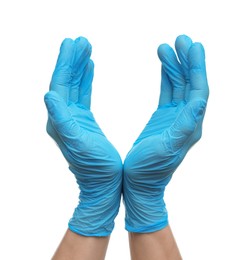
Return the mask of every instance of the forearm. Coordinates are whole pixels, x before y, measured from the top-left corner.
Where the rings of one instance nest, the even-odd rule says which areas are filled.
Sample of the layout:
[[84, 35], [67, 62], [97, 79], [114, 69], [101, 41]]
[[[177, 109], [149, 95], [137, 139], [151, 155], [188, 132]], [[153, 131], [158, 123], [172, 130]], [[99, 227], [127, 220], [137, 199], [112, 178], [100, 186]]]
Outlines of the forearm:
[[150, 233], [129, 233], [129, 238], [131, 257], [132, 260], [181, 260], [182, 258], [181, 256], [175, 240], [172, 232], [169, 226], [159, 231]]
[[73, 232], [68, 229], [53, 257], [52, 256], [52, 260], [83, 260], [81, 259], [88, 260], [101, 260], [105, 259], [105, 256], [109, 240], [109, 236], [107, 237], [88, 237], [79, 235]]

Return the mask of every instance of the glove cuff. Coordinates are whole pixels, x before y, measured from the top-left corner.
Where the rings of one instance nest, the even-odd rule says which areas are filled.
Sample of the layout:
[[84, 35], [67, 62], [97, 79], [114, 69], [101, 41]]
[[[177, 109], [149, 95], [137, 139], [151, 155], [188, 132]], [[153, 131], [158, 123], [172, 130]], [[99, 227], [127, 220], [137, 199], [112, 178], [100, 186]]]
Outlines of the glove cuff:
[[130, 226], [131, 221], [128, 219], [125, 220], [125, 228], [128, 232], [141, 233], [149, 233], [158, 231], [168, 226], [168, 218], [166, 215], [162, 220], [161, 222], [153, 223], [145, 225], [144, 226], [140, 224], [141, 225], [134, 225]]

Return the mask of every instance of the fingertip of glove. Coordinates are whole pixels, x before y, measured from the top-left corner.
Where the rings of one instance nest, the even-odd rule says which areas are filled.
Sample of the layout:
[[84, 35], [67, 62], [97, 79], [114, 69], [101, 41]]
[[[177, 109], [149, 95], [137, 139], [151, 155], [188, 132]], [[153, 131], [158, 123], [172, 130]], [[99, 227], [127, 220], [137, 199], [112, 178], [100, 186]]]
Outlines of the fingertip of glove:
[[81, 48], [89, 48], [89, 51], [91, 51], [92, 47], [90, 43], [87, 38], [83, 37], [84, 36], [80, 36], [78, 37], [74, 40], [70, 38], [64, 38], [64, 40], [62, 41], [60, 49], [65, 49], [74, 47], [75, 44], [80, 45]]
[[205, 113], [207, 103], [206, 101], [201, 99], [202, 100], [197, 100], [193, 101], [190, 105], [190, 107], [192, 111], [192, 113], [196, 121], [197, 121], [202, 118]]
[[162, 62], [164, 62], [166, 59], [167, 54], [170, 50], [171, 52], [171, 48], [168, 44], [164, 43], [160, 45], [159, 46], [157, 50], [158, 57], [159, 57]]
[[195, 58], [193, 57], [197, 58], [203, 56], [204, 60], [205, 58], [205, 50], [202, 44], [203, 43], [198, 42], [194, 42], [190, 48], [189, 53], [189, 58]]
[[80, 36], [78, 37], [74, 40], [75, 43], [79, 43], [77, 42], [88, 40], [82, 36]]
[[90, 59], [88, 63], [88, 67], [90, 68], [94, 68], [94, 64], [93, 60]]
[[51, 99], [51, 95], [54, 95], [50, 93], [53, 91], [51, 91], [47, 92], [44, 96], [44, 101], [46, 106], [49, 112], [51, 110], [53, 105], [52, 104]]
[[52, 90], [48, 92], [44, 95], [44, 100], [45, 102], [51, 99], [58, 99], [58, 94], [54, 91]]
[[203, 100], [200, 100], [199, 102], [199, 106], [197, 111], [196, 112], [196, 117], [198, 120], [201, 116], [202, 118], [204, 114], [205, 114], [207, 102]]
[[183, 35], [179, 35], [176, 39], [175, 44], [176, 49], [179, 49], [187, 45], [187, 46], [191, 46], [192, 44], [192, 39], [188, 36], [184, 34], [181, 34]]
[[88, 39], [82, 36], [77, 37], [74, 41], [74, 43], [78, 45], [79, 47], [83, 49], [87, 49], [88, 53], [91, 53], [92, 49], [92, 46], [88, 40]]
[[185, 34], [181, 34], [176, 37], [176, 41], [187, 41], [185, 40], [190, 41], [188, 40], [192, 41], [190, 37]]
[[60, 102], [61, 100], [60, 96], [54, 91], [51, 91], [47, 92], [44, 96], [44, 100], [45, 104], [49, 111], [54, 107], [54, 102]]
[[90, 46], [90, 44], [87, 38], [83, 37], [84, 36], [81, 36], [77, 37], [74, 41], [74, 43], [89, 44]]
[[61, 44], [60, 49], [61, 51], [63, 48], [67, 48], [72, 46], [74, 42], [71, 38], [64, 38], [64, 39]]

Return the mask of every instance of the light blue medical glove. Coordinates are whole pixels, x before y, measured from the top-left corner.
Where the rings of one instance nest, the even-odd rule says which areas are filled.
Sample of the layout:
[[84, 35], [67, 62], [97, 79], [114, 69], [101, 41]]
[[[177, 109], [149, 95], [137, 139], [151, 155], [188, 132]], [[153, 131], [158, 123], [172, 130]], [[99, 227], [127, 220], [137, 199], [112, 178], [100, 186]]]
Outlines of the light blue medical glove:
[[172, 48], [166, 44], [161, 45], [158, 50], [158, 54], [162, 64], [162, 72], [161, 91], [158, 108], [154, 113], [139, 137], [134, 144], [127, 156], [124, 163], [124, 201], [126, 208], [126, 229], [130, 232], [144, 233], [157, 231], [164, 228], [168, 225], [168, 216], [164, 201], [164, 191], [173, 174], [182, 161], [189, 150], [201, 137], [202, 125], [209, 92], [206, 74], [204, 49], [200, 43], [193, 43], [189, 37], [182, 35], [177, 38], [175, 45], [177, 56]]
[[85, 236], [108, 236], [112, 231], [114, 227], [114, 220], [119, 210], [122, 182], [122, 163], [119, 154], [113, 146], [107, 139], [96, 122], [90, 110], [90, 105], [92, 84], [94, 65], [90, 59], [91, 51], [91, 45], [85, 38], [79, 37], [74, 41], [70, 39], [65, 39], [61, 45], [60, 52], [50, 85], [50, 90], [45, 96], [45, 101], [48, 112], [47, 133], [55, 140], [68, 163], [70, 169], [76, 178], [80, 190], [79, 203], [69, 223], [69, 230]]

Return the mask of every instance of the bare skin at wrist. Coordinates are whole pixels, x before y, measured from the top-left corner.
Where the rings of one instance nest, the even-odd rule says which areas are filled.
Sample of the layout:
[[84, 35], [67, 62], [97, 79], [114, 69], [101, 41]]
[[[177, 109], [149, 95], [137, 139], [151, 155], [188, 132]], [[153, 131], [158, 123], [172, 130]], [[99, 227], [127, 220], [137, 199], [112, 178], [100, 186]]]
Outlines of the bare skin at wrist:
[[52, 259], [53, 260], [83, 260], [81, 259], [88, 260], [104, 260], [106, 253], [110, 237], [88, 237], [79, 235], [75, 233], [68, 229], [65, 234]]
[[149, 233], [129, 233], [129, 239], [131, 258], [133, 260], [182, 260], [179, 250], [170, 227], [168, 226], [160, 231]]

